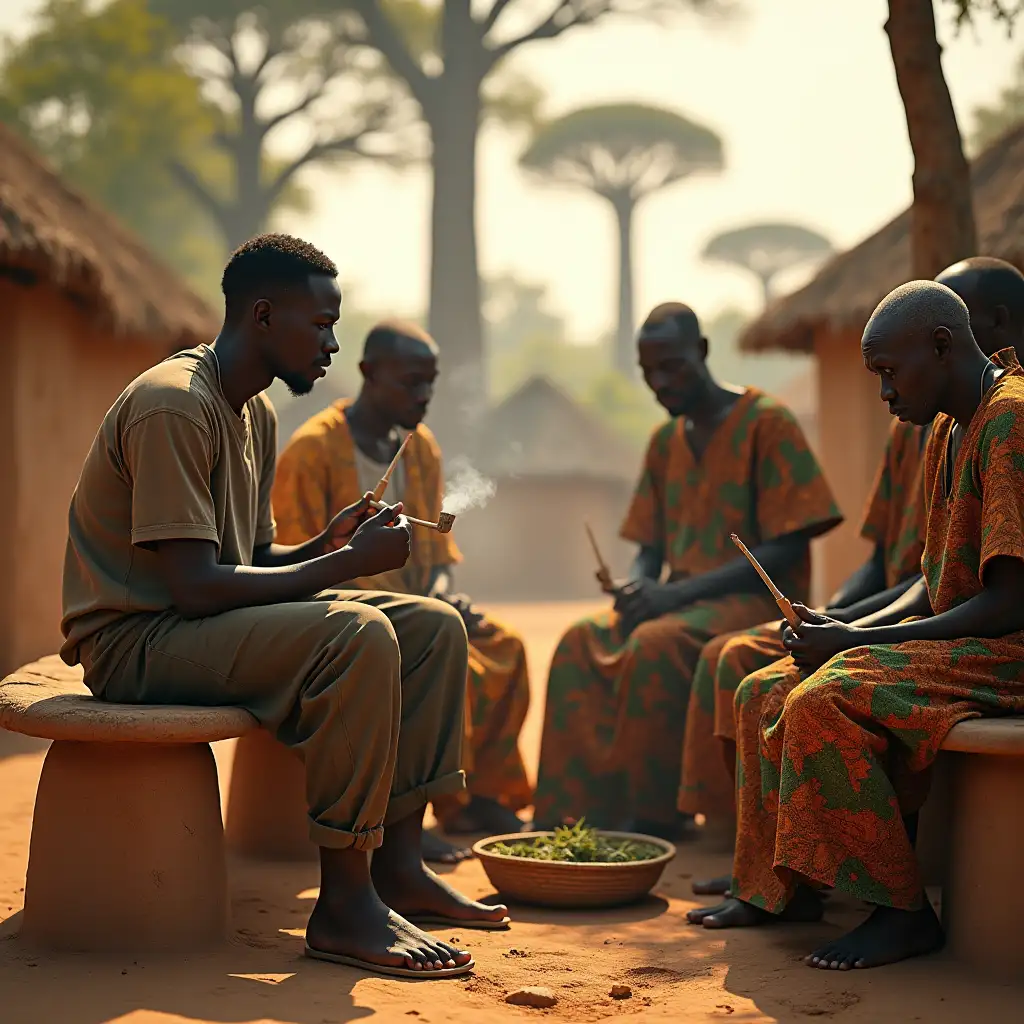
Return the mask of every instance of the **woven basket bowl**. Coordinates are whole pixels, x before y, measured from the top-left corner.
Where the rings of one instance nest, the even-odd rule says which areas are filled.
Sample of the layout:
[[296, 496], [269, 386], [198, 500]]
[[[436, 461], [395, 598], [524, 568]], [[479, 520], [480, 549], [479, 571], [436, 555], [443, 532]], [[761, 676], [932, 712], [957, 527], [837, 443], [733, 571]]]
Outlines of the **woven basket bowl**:
[[497, 843], [553, 836], [551, 831], [517, 833], [490, 837], [474, 844], [473, 850], [497, 892], [513, 901], [540, 906], [568, 908], [590, 908], [618, 906], [639, 901], [657, 884], [666, 866], [676, 855], [674, 844], [651, 836], [602, 830], [601, 835], [609, 839], [628, 839], [657, 846], [665, 852], [652, 860], [624, 863], [573, 863], [537, 860], [499, 855], [487, 849]]

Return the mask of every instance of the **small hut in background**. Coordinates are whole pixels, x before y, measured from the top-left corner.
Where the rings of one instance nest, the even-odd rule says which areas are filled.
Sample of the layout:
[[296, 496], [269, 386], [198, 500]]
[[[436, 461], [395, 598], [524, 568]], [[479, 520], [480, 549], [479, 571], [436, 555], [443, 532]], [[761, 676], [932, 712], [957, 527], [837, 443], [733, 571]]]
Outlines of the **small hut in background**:
[[574, 600], [600, 597], [594, 576], [596, 566], [582, 526], [588, 519], [606, 558], [616, 574], [626, 571], [634, 548], [618, 539], [618, 531], [634, 488], [640, 461], [638, 453], [546, 378], [533, 377], [486, 415], [478, 441], [475, 468], [496, 483], [497, 491], [484, 508], [459, 515], [456, 538], [466, 560], [456, 571], [456, 586], [479, 600]]
[[113, 218], [70, 189], [12, 130], [0, 125], [0, 308], [3, 312], [4, 373], [0, 376], [0, 582], [0, 674], [56, 649], [60, 642], [61, 586], [69, 502], [83, 462], [104, 413], [134, 376], [172, 352], [213, 338], [218, 327], [212, 311]]
[[[908, 210], [859, 245], [831, 260], [809, 284], [774, 304], [741, 335], [740, 347], [747, 352], [778, 350], [812, 353], [817, 357], [818, 452], [847, 521], [821, 541], [821, 579], [830, 593], [869, 553], [857, 534], [858, 522], [882, 452], [891, 419], [879, 396], [877, 379], [865, 371], [859, 349], [863, 327], [877, 303], [892, 289], [912, 277]], [[979, 254], [1002, 258], [1024, 270], [1024, 128], [1014, 128], [979, 155], [972, 165], [974, 204], [979, 240]]]

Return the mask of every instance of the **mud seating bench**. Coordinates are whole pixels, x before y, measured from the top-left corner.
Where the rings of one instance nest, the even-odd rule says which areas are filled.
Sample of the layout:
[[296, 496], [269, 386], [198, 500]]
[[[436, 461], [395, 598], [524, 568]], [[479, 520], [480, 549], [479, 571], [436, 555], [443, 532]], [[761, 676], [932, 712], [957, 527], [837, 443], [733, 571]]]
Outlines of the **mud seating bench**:
[[942, 913], [950, 952], [958, 959], [977, 968], [1015, 977], [1024, 977], [1024, 890], [1019, 883], [1024, 836], [1024, 717], [973, 719], [954, 726], [941, 747], [932, 792], [921, 816], [922, 835], [927, 832], [933, 866], [923, 865], [927, 881], [942, 884]]
[[233, 853], [256, 859], [278, 861], [312, 861], [318, 858], [318, 851], [309, 836], [304, 769], [300, 759], [265, 730], [259, 729], [241, 737], [235, 747], [225, 818], [226, 842]]
[[258, 728], [254, 718], [243, 709], [109, 704], [93, 698], [82, 682], [82, 670], [68, 668], [54, 655], [24, 667], [0, 682], [0, 728], [53, 741], [44, 760], [35, 801], [21, 935], [47, 948], [87, 951], [195, 950], [222, 939], [227, 933], [228, 907], [223, 834], [217, 772], [209, 742], [242, 736]]

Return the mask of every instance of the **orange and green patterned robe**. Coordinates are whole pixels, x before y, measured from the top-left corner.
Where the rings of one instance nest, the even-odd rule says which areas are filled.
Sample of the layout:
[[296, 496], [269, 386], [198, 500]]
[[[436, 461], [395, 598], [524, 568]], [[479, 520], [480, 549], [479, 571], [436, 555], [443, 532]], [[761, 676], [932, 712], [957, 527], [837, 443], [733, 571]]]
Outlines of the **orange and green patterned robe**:
[[[528, 711], [530, 693], [525, 648], [520, 637], [489, 620], [485, 622], [492, 635], [470, 637], [465, 756], [469, 794], [493, 798], [515, 811], [532, 803], [532, 793], [517, 741]], [[361, 498], [355, 447], [345, 414], [347, 401], [339, 401], [310, 419], [297, 431], [278, 460], [272, 498], [279, 544], [299, 544], [322, 531], [336, 512]], [[348, 588], [426, 595], [435, 569], [459, 563], [462, 557], [452, 536], [413, 527], [410, 559], [402, 569], [348, 582]], [[407, 514], [436, 522], [444, 492], [441, 451], [429, 428], [421, 424], [414, 432], [402, 458], [405, 482], [401, 497]], [[441, 818], [456, 812], [458, 808], [447, 803], [434, 809]]]
[[[685, 714], [693, 668], [703, 645], [712, 637], [763, 621], [775, 606], [767, 589], [759, 588], [695, 604], [640, 625], [629, 637], [623, 637], [614, 611], [576, 623], [559, 642], [550, 670], [535, 809], [537, 825], [543, 828], [571, 816], [607, 826], [626, 816], [649, 822], [670, 822], [675, 818]], [[792, 414], [779, 403], [753, 388], [739, 398], [697, 462], [686, 438], [684, 419], [671, 420], [653, 434], [637, 489], [620, 534], [624, 539], [664, 550], [671, 580], [697, 576], [729, 563], [738, 556], [729, 534], [736, 531], [751, 547], [798, 531], [823, 532], [841, 519], [818, 464]], [[809, 583], [810, 547], [777, 582], [787, 594], [806, 595]]]
[[[722, 635], [711, 640], [702, 651], [694, 675], [687, 716], [682, 775], [678, 805], [681, 811], [720, 819], [732, 816], [734, 809], [734, 782], [727, 763], [734, 757], [735, 733], [733, 706], [736, 689], [747, 675], [786, 657], [778, 619], [741, 632]], [[923, 448], [928, 429], [894, 419], [862, 521], [861, 536], [883, 550], [886, 589], [920, 572], [920, 561], [924, 546], [925, 507], [923, 488]]]
[[[909, 910], [923, 906], [923, 880], [902, 817], [919, 809], [927, 792], [928, 772], [947, 733], [959, 720], [1024, 713], [1024, 630], [998, 639], [966, 638], [857, 647], [841, 653], [801, 683], [791, 659], [747, 677], [736, 694], [738, 827], [732, 893], [743, 900], [778, 914], [801, 879], [843, 891], [868, 902]], [[943, 491], [946, 446], [954, 421], [944, 414], [936, 418], [924, 455], [927, 532], [922, 567], [933, 612], [940, 615], [982, 593], [985, 565], [996, 557], [1024, 559], [1024, 375], [1010, 349], [992, 358], [1011, 370], [991, 388], [970, 422], [955, 462], [953, 490], [948, 500]]]

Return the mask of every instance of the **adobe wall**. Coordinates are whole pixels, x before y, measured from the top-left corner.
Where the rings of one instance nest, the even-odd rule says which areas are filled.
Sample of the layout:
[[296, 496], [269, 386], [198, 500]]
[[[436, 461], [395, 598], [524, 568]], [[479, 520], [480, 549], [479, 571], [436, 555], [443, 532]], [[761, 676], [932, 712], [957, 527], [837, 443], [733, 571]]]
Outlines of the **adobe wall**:
[[870, 555], [870, 546], [859, 538], [860, 519], [883, 452], [891, 419], [885, 404], [879, 399], [879, 380], [865, 369], [860, 352], [860, 330], [816, 338], [819, 452], [823, 468], [845, 518], [845, 522], [815, 545], [820, 567], [816, 573], [823, 588], [824, 599]]
[[0, 534], [13, 570], [6, 578], [15, 584], [4, 588], [10, 604], [2, 609], [8, 635], [0, 671], [6, 671], [56, 650], [60, 643], [61, 585], [69, 503], [84, 460], [103, 415], [131, 379], [165, 354], [133, 338], [114, 338], [90, 325], [77, 305], [47, 286], [36, 286], [13, 297], [14, 318], [4, 318], [8, 352], [14, 353], [12, 371], [4, 386], [9, 390], [15, 486], [10, 492], [17, 497]]

